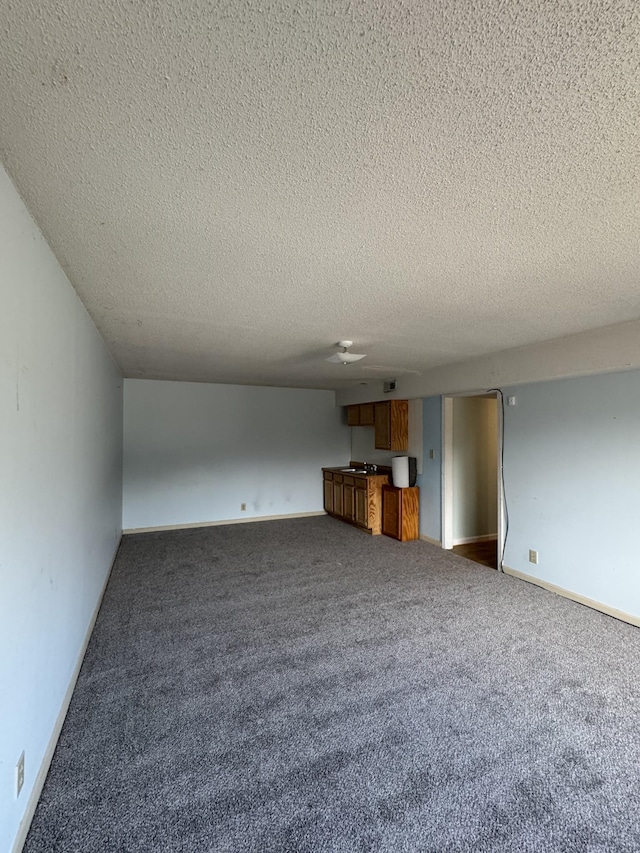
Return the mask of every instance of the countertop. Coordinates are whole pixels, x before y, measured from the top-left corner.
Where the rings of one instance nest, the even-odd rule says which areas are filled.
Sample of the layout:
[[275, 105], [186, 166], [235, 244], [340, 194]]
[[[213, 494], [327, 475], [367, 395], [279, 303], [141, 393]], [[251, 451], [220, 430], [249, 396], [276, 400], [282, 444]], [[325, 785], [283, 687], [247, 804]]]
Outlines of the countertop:
[[351, 463], [353, 464], [336, 467], [323, 467], [322, 472], [338, 473], [346, 476], [350, 476], [362, 478], [367, 477], [390, 477], [391, 469], [384, 466], [378, 466], [378, 470], [375, 472], [370, 472], [360, 473], [345, 471], [344, 468], [349, 467], [361, 469], [363, 463]]

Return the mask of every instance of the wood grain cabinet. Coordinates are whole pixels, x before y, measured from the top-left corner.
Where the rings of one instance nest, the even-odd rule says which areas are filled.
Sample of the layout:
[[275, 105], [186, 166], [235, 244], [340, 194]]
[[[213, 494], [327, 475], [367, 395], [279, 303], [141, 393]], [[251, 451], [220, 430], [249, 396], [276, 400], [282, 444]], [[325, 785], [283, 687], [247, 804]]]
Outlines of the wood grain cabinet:
[[333, 500], [333, 475], [329, 472], [323, 472], [324, 502], [324, 509], [328, 514], [333, 514], [334, 503]]
[[392, 400], [375, 403], [375, 448], [384, 450], [397, 451], [406, 451], [408, 447], [408, 400]]
[[375, 426], [375, 403], [367, 403], [365, 404], [351, 405], [347, 407], [347, 424], [350, 426]]
[[419, 487], [403, 488], [398, 488], [385, 484], [382, 489], [382, 530], [384, 534], [404, 542], [419, 538]]
[[348, 521], [354, 521], [355, 515], [355, 487], [353, 478], [349, 478], [345, 476], [343, 486], [343, 518]]
[[347, 424], [350, 426], [360, 426], [360, 405], [351, 405], [347, 407]]
[[327, 513], [362, 528], [373, 535], [382, 533], [382, 487], [390, 481], [387, 474], [356, 476], [323, 470], [324, 508]]
[[357, 525], [366, 528], [368, 527], [369, 514], [368, 503], [368, 490], [365, 482], [358, 484], [355, 489], [355, 521]]
[[375, 403], [359, 404], [359, 426], [375, 426]]
[[343, 513], [343, 476], [340, 474], [333, 474], [333, 513], [338, 516], [342, 517]]

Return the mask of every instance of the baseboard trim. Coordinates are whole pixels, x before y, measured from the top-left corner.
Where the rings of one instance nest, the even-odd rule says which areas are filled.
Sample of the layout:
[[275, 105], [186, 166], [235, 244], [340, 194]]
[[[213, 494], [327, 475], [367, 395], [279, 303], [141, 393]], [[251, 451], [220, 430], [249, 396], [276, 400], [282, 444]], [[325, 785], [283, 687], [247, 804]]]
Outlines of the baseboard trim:
[[46, 778], [68, 710], [92, 632], [94, 628], [108, 582], [115, 563], [122, 539], [122, 534], [118, 540], [111, 563], [104, 582], [95, 608], [91, 618], [66, 691], [30, 795], [12, 847], [12, 853], [21, 853], [39, 801]]
[[506, 565], [502, 565], [504, 573], [533, 584], [555, 593], [576, 602], [637, 627], [640, 627], [640, 616], [636, 616], [625, 612], [613, 607], [581, 595], [564, 588], [514, 569]]
[[123, 529], [123, 534], [145, 533], [200, 528], [257, 522], [321, 516], [327, 515], [325, 510], [318, 511], [286, 514], [280, 515], [262, 516], [221, 520], [215, 521], [190, 523], [149, 527]]
[[453, 540], [453, 546], [488, 541], [496, 539], [497, 541], [497, 533], [492, 533], [494, 534], [489, 534], [477, 536], [458, 538]]
[[420, 534], [418, 539], [440, 547], [442, 546], [441, 540], [431, 537], [425, 534]]

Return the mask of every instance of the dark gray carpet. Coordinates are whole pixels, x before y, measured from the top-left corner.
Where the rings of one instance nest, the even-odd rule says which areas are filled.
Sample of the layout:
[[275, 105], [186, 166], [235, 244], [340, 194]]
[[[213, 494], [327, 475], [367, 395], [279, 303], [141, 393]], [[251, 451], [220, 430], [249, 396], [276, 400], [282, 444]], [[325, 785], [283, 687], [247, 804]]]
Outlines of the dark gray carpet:
[[372, 537], [325, 517], [125, 537], [27, 842], [26, 853], [121, 851], [435, 851], [640, 851], [640, 630], [421, 542], [401, 544], [385, 537]]

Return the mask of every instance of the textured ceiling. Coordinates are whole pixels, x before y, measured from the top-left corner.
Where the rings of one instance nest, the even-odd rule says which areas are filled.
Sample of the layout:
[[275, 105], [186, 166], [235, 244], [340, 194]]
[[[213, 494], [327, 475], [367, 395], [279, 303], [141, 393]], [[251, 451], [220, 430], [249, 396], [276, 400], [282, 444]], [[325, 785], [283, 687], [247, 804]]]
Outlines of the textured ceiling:
[[[0, 0], [0, 156], [126, 376], [334, 388], [403, 370], [417, 370], [640, 317], [640, 4], [635, 0], [525, 2], [384, 0], [223, 2], [163, 0]], [[350, 338], [368, 358], [347, 368], [324, 362], [340, 338]]]

